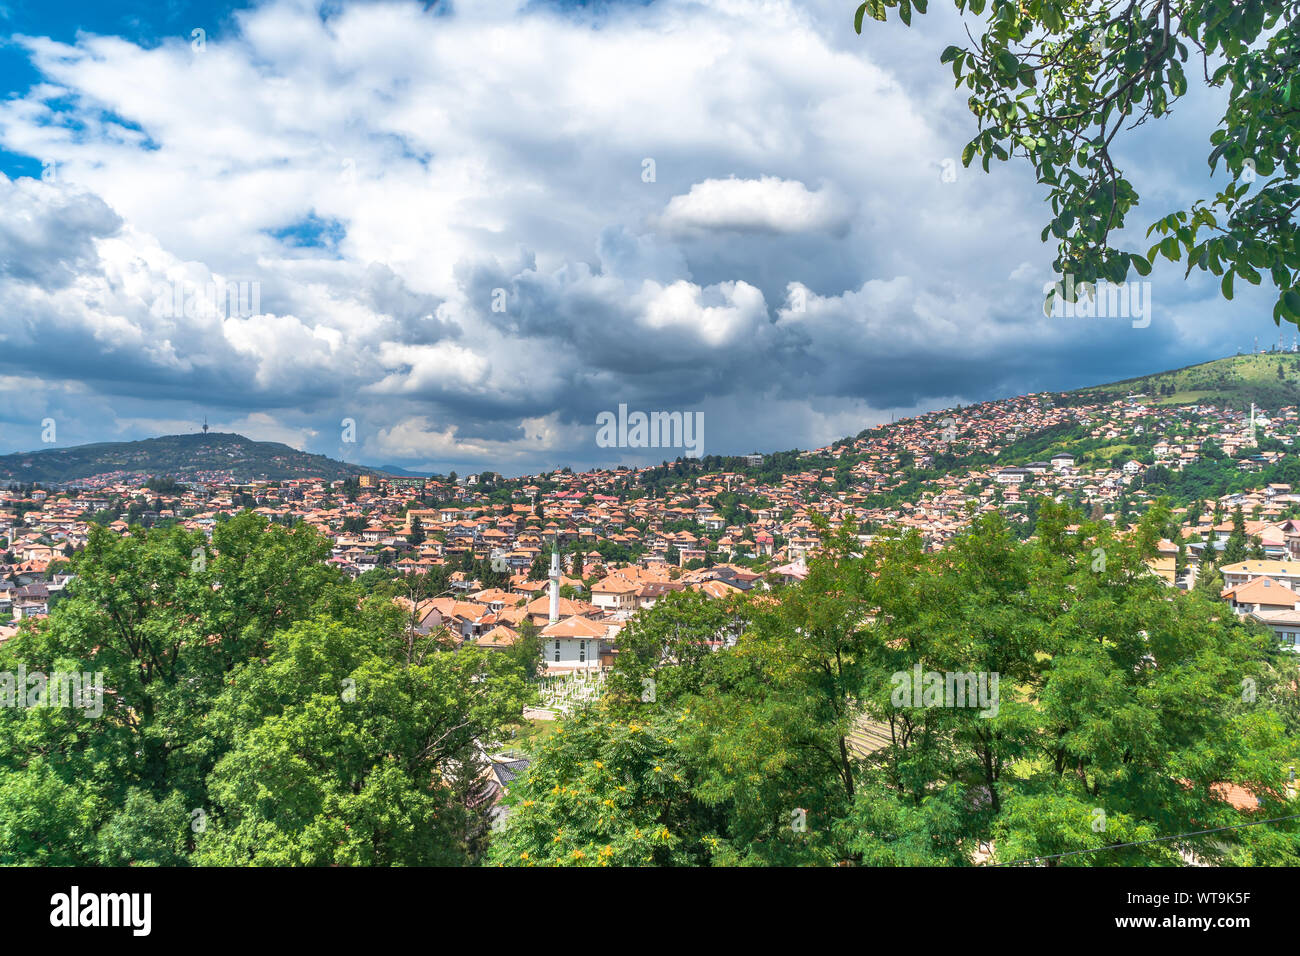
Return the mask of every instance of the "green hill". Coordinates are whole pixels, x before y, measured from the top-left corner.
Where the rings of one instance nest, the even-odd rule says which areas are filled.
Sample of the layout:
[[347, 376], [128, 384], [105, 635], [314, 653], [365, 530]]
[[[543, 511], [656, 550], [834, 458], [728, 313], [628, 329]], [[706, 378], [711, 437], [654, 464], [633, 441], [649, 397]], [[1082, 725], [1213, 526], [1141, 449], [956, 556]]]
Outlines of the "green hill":
[[309, 454], [277, 442], [257, 442], [232, 432], [167, 436], [139, 441], [88, 444], [0, 456], [0, 481], [62, 483], [109, 475], [170, 477], [178, 480], [201, 481], [227, 477], [236, 480], [277, 480], [312, 477], [333, 480], [370, 473], [374, 470], [345, 463], [321, 455]]
[[1071, 394], [1084, 401], [1111, 400], [1135, 393], [1144, 394], [1150, 404], [1214, 404], [1222, 406], [1245, 407], [1252, 403], [1267, 409], [1300, 404], [1300, 354], [1280, 352], [1238, 355], [1178, 369], [1077, 390]]

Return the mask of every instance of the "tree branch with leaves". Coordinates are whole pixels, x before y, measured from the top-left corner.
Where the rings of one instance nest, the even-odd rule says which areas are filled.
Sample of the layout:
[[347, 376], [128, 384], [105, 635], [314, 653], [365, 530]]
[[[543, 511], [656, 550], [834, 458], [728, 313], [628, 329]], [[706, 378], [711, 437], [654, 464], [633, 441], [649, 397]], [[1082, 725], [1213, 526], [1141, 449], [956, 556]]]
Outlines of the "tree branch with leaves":
[[[1100, 282], [1123, 283], [1131, 274], [1148, 275], [1157, 256], [1185, 264], [1185, 278], [1195, 269], [1220, 277], [1222, 295], [1231, 300], [1237, 277], [1258, 286], [1266, 274], [1277, 290], [1273, 319], [1300, 324], [1300, 227], [1295, 216], [1300, 206], [1300, 41], [1295, 26], [1298, 0], [1024, 0], [954, 0], [959, 11], [983, 24], [978, 36], [967, 26], [968, 44], [947, 46], [939, 60], [950, 65], [957, 85], [969, 90], [968, 106], [979, 127], [961, 155], [966, 167], [978, 156], [986, 173], [992, 160], [1028, 159], [1047, 192], [1052, 214], [1042, 231], [1042, 241], [1057, 240], [1055, 272], [1075, 278], [1049, 292], [1048, 307], [1056, 296], [1072, 298]], [[1126, 227], [1140, 200], [1137, 189], [1116, 162], [1117, 147], [1137, 126], [1166, 117], [1188, 91], [1187, 69], [1196, 69], [1206, 86], [1227, 92], [1226, 110], [1208, 133], [1207, 162], [1212, 174], [1222, 169], [1229, 179], [1214, 195], [1154, 219], [1146, 233], [1159, 239], [1144, 254], [1120, 248], [1114, 234]], [[925, 14], [928, 0], [868, 0], [857, 8], [854, 27], [860, 34], [866, 17], [884, 22], [891, 7], [909, 27], [914, 12]]]

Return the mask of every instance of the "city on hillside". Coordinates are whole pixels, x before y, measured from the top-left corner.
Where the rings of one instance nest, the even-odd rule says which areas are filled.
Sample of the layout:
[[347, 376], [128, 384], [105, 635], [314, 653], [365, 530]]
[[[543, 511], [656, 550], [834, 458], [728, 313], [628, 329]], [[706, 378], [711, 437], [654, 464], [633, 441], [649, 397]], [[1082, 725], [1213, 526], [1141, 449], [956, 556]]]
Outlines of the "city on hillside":
[[[0, 885], [18, 942], [151, 938], [182, 947], [201, 935], [335, 948], [429, 928], [442, 874], [527, 941], [519, 900], [538, 898], [529, 869], [609, 870], [594, 899], [666, 899], [663, 870], [711, 871], [709, 889], [790, 881], [780, 916], [798, 933], [876, 897], [892, 921], [987, 945], [996, 915], [1026, 939], [1183, 929], [1240, 947], [1251, 929], [1289, 930], [1285, 875], [1300, 859], [1300, 0], [65, 0], [0, 0]], [[802, 903], [817, 867], [843, 896]]]
[[[0, 570], [0, 612], [13, 616], [0, 630], [0, 642], [16, 633], [19, 623], [45, 617], [73, 575], [72, 560], [96, 523], [119, 535], [174, 525], [211, 536], [214, 526], [245, 510], [286, 526], [307, 525], [330, 541], [329, 564], [363, 583], [426, 575], [441, 594], [419, 602], [420, 629], [449, 627], [457, 640], [500, 651], [518, 639], [518, 625], [527, 619], [556, 639], [541, 658], [548, 674], [608, 668], [618, 653], [618, 633], [631, 616], [669, 591], [689, 589], [717, 598], [803, 579], [825, 531], [851, 521], [863, 546], [879, 536], [915, 532], [928, 550], [940, 549], [979, 515], [1000, 512], [1020, 538], [1031, 537], [1042, 499], [1068, 504], [1088, 516], [1126, 529], [1158, 498], [1171, 499], [1173, 521], [1148, 565], [1171, 588], [1212, 588], [1236, 614], [1253, 616], [1300, 649], [1300, 460], [1292, 449], [1300, 434], [1300, 406], [1236, 409], [1209, 404], [1172, 405], [1139, 391], [1095, 404], [1085, 393], [1042, 393], [946, 410], [885, 424], [812, 451], [736, 457], [721, 465], [684, 458], [657, 466], [576, 472], [569, 468], [507, 480], [495, 472], [424, 479], [369, 473], [346, 479], [242, 480], [215, 472], [179, 482], [166, 475], [104, 473], [63, 485], [14, 487], [0, 494], [0, 531], [6, 545]], [[559, 578], [550, 573], [550, 558], [562, 558]]]

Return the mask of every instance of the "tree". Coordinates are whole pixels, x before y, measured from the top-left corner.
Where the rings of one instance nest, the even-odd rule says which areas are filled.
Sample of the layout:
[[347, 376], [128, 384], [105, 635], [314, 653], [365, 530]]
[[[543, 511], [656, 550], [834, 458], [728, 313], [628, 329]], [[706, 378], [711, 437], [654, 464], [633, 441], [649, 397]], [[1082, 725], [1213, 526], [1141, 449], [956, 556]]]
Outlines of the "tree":
[[[1285, 786], [1287, 767], [1300, 756], [1291, 686], [1296, 667], [1262, 628], [1224, 613], [1221, 601], [1170, 589], [1146, 567], [1171, 521], [1167, 506], [1157, 501], [1126, 535], [1044, 500], [1035, 541], [1020, 542], [997, 513], [979, 517], [941, 551], [925, 552], [918, 535], [882, 536], [863, 551], [851, 522], [828, 532], [805, 580], [728, 606], [685, 595], [666, 598], [628, 623], [608, 695], [570, 720], [513, 790], [514, 810], [491, 855], [504, 864], [618, 861], [665, 864], [969, 864], [983, 843], [1000, 863], [1049, 856], [1048, 865], [1177, 864], [1181, 849], [1212, 860], [1294, 861], [1295, 822], [1273, 823], [1260, 838], [1229, 829], [1208, 837], [1197, 832], [1242, 822], [1215, 786], [1232, 782], [1257, 795], [1268, 817], [1295, 812]], [[954, 698], [944, 675], [968, 676], [980, 689]], [[663, 843], [655, 852], [638, 842], [661, 826]], [[899, 694], [920, 671], [927, 690]], [[1242, 699], [1246, 678], [1261, 692]], [[735, 630], [735, 646], [713, 639]]]
[[542, 640], [539, 627], [530, 619], [525, 617], [516, 628], [518, 636], [508, 652], [527, 680], [533, 680], [539, 675], [542, 653]]
[[468, 647], [454, 654], [434, 654], [422, 664], [406, 664], [379, 618], [348, 629], [326, 620], [302, 624], [281, 636], [269, 662], [251, 661], [235, 672], [227, 690], [215, 704], [210, 720], [229, 734], [233, 745], [216, 763], [209, 778], [210, 821], [196, 848], [197, 863], [224, 865], [442, 865], [471, 863], [484, 848], [488, 819], [474, 801], [484, 770], [478, 743], [518, 717], [523, 703], [523, 677], [509, 658]]
[[493, 839], [490, 860], [506, 866], [596, 866], [699, 865], [708, 863], [718, 841], [713, 834], [724, 825], [723, 814], [692, 793], [690, 767], [678, 744], [678, 728], [673, 719], [661, 715], [647, 719], [612, 719], [586, 708], [566, 724], [562, 734], [552, 735], [543, 743], [526, 776], [512, 786], [508, 801], [510, 812], [505, 829]]
[[1250, 543], [1246, 531], [1245, 521], [1241, 506], [1239, 505], [1234, 508], [1232, 519], [1232, 530], [1229, 535], [1222, 553], [1221, 563], [1230, 565], [1246, 560], [1249, 555], [1249, 549]]
[[668, 703], [693, 693], [701, 693], [704, 687], [702, 668], [711, 658], [713, 648], [740, 633], [744, 623], [744, 609], [711, 598], [701, 591], [682, 590], [665, 593], [649, 610], [633, 617], [619, 635], [619, 652], [609, 682], [612, 694], [625, 701], [636, 702], [645, 696], [647, 687], [654, 685], [656, 699]]
[[411, 519], [410, 532], [408, 538], [410, 544], [417, 547], [425, 543], [426, 537], [421, 520], [418, 516]]
[[501, 726], [518, 718], [524, 697], [524, 673], [504, 654], [486, 657], [473, 648], [412, 659], [404, 633], [402, 612], [385, 593], [371, 597], [324, 562], [330, 543], [306, 524], [288, 529], [247, 512], [216, 526], [211, 539], [177, 528], [117, 535], [97, 528], [73, 563], [76, 576], [46, 621], [28, 626], [0, 648], [0, 673], [103, 675], [89, 706], [0, 707], [0, 864], [133, 865], [223, 862], [376, 863], [473, 861], [482, 850], [488, 821], [476, 795], [478, 740], [491, 740]]
[[[1231, 300], [1236, 277], [1258, 285], [1266, 271], [1277, 290], [1273, 319], [1300, 323], [1300, 229], [1294, 216], [1300, 205], [1300, 46], [1296, 0], [1241, 0], [1228, 5], [1214, 0], [1104, 0], [1087, 6], [1052, 0], [956, 0], [957, 9], [986, 21], [970, 46], [948, 46], [939, 57], [965, 89], [979, 130], [961, 153], [964, 166], [980, 155], [986, 173], [991, 160], [1028, 159], [1048, 193], [1053, 215], [1041, 233], [1058, 241], [1054, 270], [1075, 280], [1051, 294], [1075, 298], [1079, 283], [1124, 282], [1131, 272], [1147, 276], [1157, 254], [1221, 277], [1221, 294]], [[1226, 96], [1226, 109], [1209, 134], [1208, 166], [1213, 173], [1221, 164], [1228, 180], [1212, 197], [1155, 219], [1146, 233], [1163, 237], [1143, 255], [1119, 249], [1116, 236], [1140, 201], [1137, 190], [1116, 163], [1127, 130], [1165, 116], [1187, 92], [1189, 68]], [[860, 34], [865, 15], [883, 21], [892, 7], [909, 26], [914, 12], [925, 13], [928, 0], [868, 0], [857, 9], [854, 26]]]
[[530, 581], [544, 581], [548, 579], [550, 572], [551, 554], [554, 544], [543, 548], [534, 559], [530, 566], [528, 576]]
[[1213, 561], [1212, 548], [1207, 545], [1203, 553], [1194, 590], [1210, 599], [1217, 599], [1223, 591], [1224, 583], [1222, 575], [1214, 565]]

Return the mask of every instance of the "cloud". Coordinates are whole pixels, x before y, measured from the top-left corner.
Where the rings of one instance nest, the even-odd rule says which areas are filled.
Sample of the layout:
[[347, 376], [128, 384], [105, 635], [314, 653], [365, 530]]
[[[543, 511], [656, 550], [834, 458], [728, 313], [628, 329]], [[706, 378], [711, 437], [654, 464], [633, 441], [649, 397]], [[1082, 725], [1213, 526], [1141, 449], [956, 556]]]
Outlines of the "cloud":
[[658, 221], [660, 227], [670, 233], [687, 235], [711, 231], [728, 231], [782, 234], [821, 231], [843, 236], [853, 215], [852, 203], [845, 197], [839, 196], [829, 187], [811, 192], [802, 182], [765, 176], [759, 179], [711, 179], [692, 185], [688, 193], [672, 197]]
[[374, 459], [417, 461], [432, 471], [447, 461], [497, 461], [504, 468], [534, 459], [537, 455], [553, 452], [580, 438], [571, 427], [566, 429], [553, 415], [520, 419], [514, 429], [519, 436], [508, 440], [474, 440], [461, 437], [455, 423], [435, 423], [425, 415], [402, 420], [387, 428], [381, 428], [365, 446], [363, 450]]
[[29, 178], [12, 181], [0, 174], [0, 207], [6, 211], [0, 219], [0, 281], [38, 284], [49, 291], [64, 288], [95, 261], [95, 239], [115, 234], [122, 224], [120, 219], [97, 195], [65, 189]]
[[[522, 471], [633, 454], [595, 446], [595, 415], [623, 403], [645, 410], [704, 410], [711, 453], [818, 445], [896, 412], [1135, 375], [1229, 352], [1268, 320], [1259, 289], [1225, 305], [1211, 286], [1156, 268], [1151, 328], [1044, 320], [1040, 303], [1053, 252], [1041, 243], [1041, 189], [1021, 163], [940, 175], [972, 133], [962, 95], [944, 80], [937, 52], [961, 31], [955, 11], [933, 9], [922, 32], [881, 24], [859, 39], [841, 6], [828, 0], [677, 0], [580, 8], [514, 2], [462, 4], [432, 15], [416, 2], [269, 0], [238, 12], [197, 51], [187, 37], [16, 37], [40, 81], [0, 101], [0, 147], [54, 169], [53, 181], [0, 177], [0, 409], [0, 449], [31, 447], [33, 424], [54, 415], [62, 442], [146, 437], [171, 424], [217, 421], [290, 437], [310, 450], [382, 463]], [[216, 296], [168, 310], [159, 304], [225, 282], [256, 284], [257, 305], [231, 307]], [[1160, 200], [1179, 201], [1185, 179], [1160, 171]], [[357, 421], [358, 444], [340, 443], [339, 421]], [[1158, 134], [1137, 155], [1158, 154]]]

